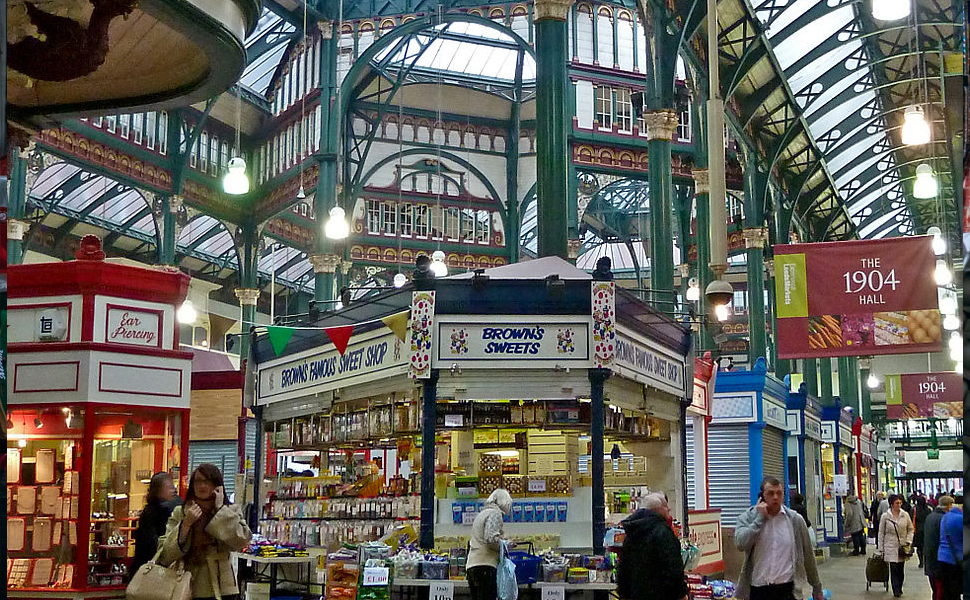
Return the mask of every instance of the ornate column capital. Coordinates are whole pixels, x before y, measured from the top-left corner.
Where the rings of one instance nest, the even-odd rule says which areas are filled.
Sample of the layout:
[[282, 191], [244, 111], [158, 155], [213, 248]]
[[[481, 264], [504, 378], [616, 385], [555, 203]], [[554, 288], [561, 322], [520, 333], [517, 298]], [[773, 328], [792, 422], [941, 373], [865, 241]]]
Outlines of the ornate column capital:
[[567, 255], [569, 259], [573, 260], [577, 259], [580, 253], [582, 244], [582, 239], [568, 239], [567, 242]]
[[7, 236], [9, 240], [16, 241], [21, 241], [25, 238], [30, 226], [30, 222], [18, 219], [8, 218], [6, 224]]
[[353, 266], [353, 261], [347, 260], [342, 260], [339, 265], [342, 274], [347, 275], [350, 271]]
[[773, 278], [775, 275], [775, 264], [774, 259], [768, 259], [764, 261], [764, 265], [765, 269], [768, 274], [768, 276]]
[[538, 21], [544, 19], [554, 19], [563, 21], [567, 20], [569, 11], [575, 0], [535, 0], [534, 6], [535, 10], [534, 17], [534, 21]]
[[682, 278], [686, 278], [689, 277], [691, 268], [690, 264], [685, 262], [678, 265], [678, 269]]
[[328, 40], [333, 38], [334, 30], [334, 25], [332, 21], [323, 20], [317, 22], [317, 26], [321, 34], [322, 39]]
[[245, 288], [235, 288], [234, 292], [241, 306], [256, 306], [260, 291], [259, 289]]
[[871, 369], [872, 357], [858, 357], [858, 367], [861, 371], [863, 369], [867, 370]]
[[671, 141], [676, 130], [678, 123], [678, 116], [675, 110], [669, 109], [661, 109], [647, 112], [644, 113], [644, 120], [647, 128], [648, 140]]
[[745, 249], [764, 248], [768, 238], [767, 228], [763, 227], [753, 227], [751, 228], [745, 228], [741, 231], [745, 241]]
[[308, 259], [313, 268], [315, 274], [325, 273], [328, 274], [334, 274], [341, 262], [341, 258], [334, 254], [309, 254]]
[[24, 160], [27, 160], [32, 152], [36, 149], [36, 144], [35, 140], [31, 138], [24, 146], [18, 146], [18, 157]]
[[169, 213], [177, 213], [182, 206], [184, 202], [183, 197], [179, 195], [173, 195], [169, 197]]
[[692, 172], [695, 184], [695, 195], [708, 194], [710, 193], [709, 169], [694, 168]]

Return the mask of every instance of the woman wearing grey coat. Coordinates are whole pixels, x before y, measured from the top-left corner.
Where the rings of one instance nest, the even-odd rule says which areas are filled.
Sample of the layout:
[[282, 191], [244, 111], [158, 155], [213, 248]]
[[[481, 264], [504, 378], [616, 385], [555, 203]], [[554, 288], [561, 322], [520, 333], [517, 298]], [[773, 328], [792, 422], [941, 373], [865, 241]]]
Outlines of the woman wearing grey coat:
[[852, 556], [857, 556], [866, 553], [866, 544], [864, 535], [865, 519], [862, 504], [857, 496], [853, 495], [849, 495], [845, 499], [844, 505], [845, 509], [844, 523], [846, 532], [851, 535], [853, 543], [853, 549]]

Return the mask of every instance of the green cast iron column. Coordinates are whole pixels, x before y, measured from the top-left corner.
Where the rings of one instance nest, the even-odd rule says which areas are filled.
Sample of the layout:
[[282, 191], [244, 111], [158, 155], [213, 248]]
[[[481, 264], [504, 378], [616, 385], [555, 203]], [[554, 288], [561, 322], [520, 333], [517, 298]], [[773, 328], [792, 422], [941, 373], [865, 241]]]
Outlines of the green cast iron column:
[[693, 172], [696, 209], [696, 231], [695, 242], [697, 250], [696, 269], [700, 294], [698, 303], [697, 318], [705, 322], [700, 329], [700, 340], [698, 356], [703, 356], [703, 351], [716, 349], [709, 329], [706, 324], [706, 316], [709, 310], [708, 300], [704, 292], [714, 277], [710, 267], [711, 254], [710, 237], [710, 191], [708, 165], [707, 124], [706, 97], [699, 89], [704, 86], [699, 86], [693, 102], [692, 137], [694, 145], [694, 167]]
[[861, 416], [861, 408], [859, 404], [857, 369], [857, 359], [850, 357], [838, 357], [838, 364], [839, 395], [842, 401], [843, 406], [848, 406], [852, 408], [856, 416]]
[[749, 338], [749, 365], [754, 365], [758, 357], [766, 357], [767, 346], [764, 294], [764, 247], [767, 240], [767, 233], [764, 227], [764, 192], [767, 175], [759, 170], [755, 162], [753, 150], [747, 150], [747, 167], [744, 174], [745, 227], [743, 233], [746, 248]]
[[521, 128], [521, 105], [522, 73], [524, 58], [524, 53], [520, 53], [517, 60], [514, 99], [511, 103], [509, 122], [507, 130], [506, 157], [506, 171], [507, 205], [505, 223], [506, 246], [510, 263], [515, 263], [519, 260], [520, 226], [518, 174]]
[[242, 333], [239, 338], [240, 344], [240, 356], [244, 358], [248, 356], [250, 343], [249, 329], [256, 321], [257, 303], [260, 293], [257, 280], [258, 246], [258, 237], [255, 225], [251, 222], [245, 222], [241, 225], [242, 239], [239, 250], [241, 268], [240, 277], [240, 286], [234, 290], [241, 307]]
[[27, 162], [28, 150], [22, 150], [11, 144], [8, 155], [9, 183], [9, 194], [7, 200], [7, 246], [8, 264], [13, 265], [21, 264], [25, 253], [25, 247], [24, 243], [30, 224], [25, 220], [27, 191], [26, 186]]
[[[768, 286], [772, 315], [772, 334], [773, 338], [772, 351], [776, 375], [780, 378], [793, 371], [795, 364], [791, 359], [778, 359], [778, 337], [774, 271], [774, 263], [773, 258], [768, 264], [769, 282]], [[782, 207], [779, 194], [774, 196], [774, 201], [772, 205], [772, 217], [770, 221], [771, 232], [770, 239], [771, 244], [789, 244], [790, 238], [791, 213]]]
[[538, 255], [568, 257], [567, 194], [567, 169], [568, 165], [566, 101], [568, 80], [567, 73], [567, 15], [573, 0], [535, 0], [535, 25], [537, 65], [536, 101], [538, 245]]
[[338, 197], [338, 160], [339, 144], [343, 142], [340, 129], [342, 121], [341, 107], [337, 100], [337, 58], [336, 37], [333, 30], [333, 21], [318, 23], [322, 39], [319, 61], [320, 83], [323, 111], [323, 117], [320, 121], [320, 149], [315, 155], [318, 164], [319, 174], [314, 199], [316, 222], [313, 251], [309, 258], [314, 270], [314, 299], [327, 304], [321, 307], [324, 311], [333, 307], [331, 303], [335, 296], [335, 273], [341, 259], [335, 252], [334, 242], [325, 236], [324, 231], [331, 207], [336, 206]]
[[159, 263], [163, 265], [172, 266], [176, 265], [176, 259], [177, 223], [176, 218], [183, 201], [181, 196], [175, 195], [167, 195], [162, 197], [162, 221], [160, 245], [158, 251]]
[[804, 381], [806, 385], [808, 394], [819, 399], [818, 371], [818, 361], [814, 358], [807, 358], [803, 360], [803, 373]]
[[871, 369], [871, 358], [859, 358], [858, 363], [859, 369], [858, 369], [861, 393], [860, 403], [861, 407], [861, 416], [864, 423], [872, 423], [870, 390], [868, 384], [868, 379]]
[[831, 358], [826, 357], [819, 359], [818, 375], [820, 390], [820, 400], [823, 405], [831, 405], [833, 401], [833, 390], [832, 367]]

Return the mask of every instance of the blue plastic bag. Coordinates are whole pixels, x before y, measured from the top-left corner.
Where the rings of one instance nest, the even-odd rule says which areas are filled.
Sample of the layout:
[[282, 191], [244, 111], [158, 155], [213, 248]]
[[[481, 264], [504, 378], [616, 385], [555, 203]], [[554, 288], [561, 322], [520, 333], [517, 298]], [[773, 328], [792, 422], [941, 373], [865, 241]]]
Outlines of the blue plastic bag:
[[507, 542], [502, 542], [501, 558], [497, 570], [497, 591], [499, 600], [517, 600], [518, 594], [518, 584], [516, 578], [516, 568], [514, 563], [509, 556]]

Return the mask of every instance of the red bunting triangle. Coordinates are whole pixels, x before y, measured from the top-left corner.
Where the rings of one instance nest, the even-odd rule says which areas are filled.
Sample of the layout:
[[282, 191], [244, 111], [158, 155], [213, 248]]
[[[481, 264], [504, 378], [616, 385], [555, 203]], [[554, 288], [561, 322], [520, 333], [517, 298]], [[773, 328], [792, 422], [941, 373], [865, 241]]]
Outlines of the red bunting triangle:
[[333, 343], [335, 347], [342, 357], [346, 349], [354, 329], [354, 325], [349, 325], [345, 326], [341, 326], [324, 328], [325, 332]]

